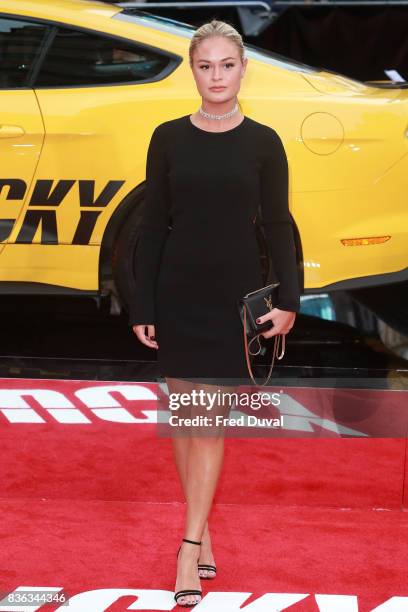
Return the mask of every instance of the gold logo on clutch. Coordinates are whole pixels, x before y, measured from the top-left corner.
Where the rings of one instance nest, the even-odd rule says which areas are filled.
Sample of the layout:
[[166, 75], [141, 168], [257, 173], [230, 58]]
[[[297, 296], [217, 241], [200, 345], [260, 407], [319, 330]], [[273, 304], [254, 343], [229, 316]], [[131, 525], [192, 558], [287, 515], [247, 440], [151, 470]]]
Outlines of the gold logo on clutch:
[[272, 302], [272, 297], [270, 293], [269, 296], [265, 297], [264, 300], [266, 303], [266, 304], [270, 311], [273, 307]]

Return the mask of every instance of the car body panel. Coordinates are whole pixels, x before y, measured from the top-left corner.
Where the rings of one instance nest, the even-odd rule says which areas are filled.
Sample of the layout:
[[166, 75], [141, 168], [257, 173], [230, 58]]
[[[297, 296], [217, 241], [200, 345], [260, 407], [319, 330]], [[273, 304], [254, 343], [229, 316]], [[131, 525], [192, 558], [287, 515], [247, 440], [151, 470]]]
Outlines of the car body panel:
[[1, 119], [0, 132], [2, 192], [7, 194], [7, 198], [2, 198], [1, 205], [0, 234], [0, 254], [10, 238], [15, 221], [23, 214], [24, 204], [27, 198], [26, 185], [30, 185], [34, 177], [39, 160], [44, 139], [44, 127], [39, 106], [34, 92], [30, 90], [0, 91], [0, 115]]

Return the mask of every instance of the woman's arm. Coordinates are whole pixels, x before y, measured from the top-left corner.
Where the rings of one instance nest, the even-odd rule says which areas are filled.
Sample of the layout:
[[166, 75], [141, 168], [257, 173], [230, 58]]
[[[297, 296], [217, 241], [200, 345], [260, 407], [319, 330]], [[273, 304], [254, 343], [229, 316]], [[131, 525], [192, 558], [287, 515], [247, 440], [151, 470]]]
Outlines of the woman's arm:
[[168, 232], [169, 218], [169, 200], [167, 176], [167, 164], [163, 139], [163, 131], [161, 125], [158, 125], [153, 132], [148, 149], [146, 163], [146, 183], [145, 196], [135, 257], [135, 283], [131, 289], [129, 309], [129, 322], [131, 326], [142, 324], [155, 324], [155, 289], [160, 263], [162, 249]]
[[270, 137], [264, 156], [261, 172], [261, 205], [262, 217], [261, 224], [264, 229], [267, 244], [272, 262], [272, 267], [276, 274], [280, 283], [279, 290], [279, 303], [275, 306], [279, 309], [295, 312], [300, 311], [300, 291], [294, 238], [288, 203], [288, 163], [286, 153], [282, 142], [276, 131], [270, 128]]

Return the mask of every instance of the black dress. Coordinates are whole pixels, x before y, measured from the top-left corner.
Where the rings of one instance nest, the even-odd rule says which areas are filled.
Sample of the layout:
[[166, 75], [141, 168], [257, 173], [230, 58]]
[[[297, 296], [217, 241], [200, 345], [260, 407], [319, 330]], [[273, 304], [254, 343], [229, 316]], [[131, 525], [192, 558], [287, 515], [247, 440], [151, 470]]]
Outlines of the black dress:
[[264, 230], [274, 270], [281, 282], [278, 308], [297, 312], [300, 307], [300, 294], [293, 233], [288, 206], [288, 162], [282, 142], [275, 130], [246, 116], [239, 125], [227, 131], [214, 133], [199, 128], [192, 123], [189, 114], [162, 123], [155, 128], [148, 149], [146, 171], [146, 193], [134, 268], [136, 284], [133, 288], [129, 313], [129, 325], [154, 324], [159, 348], [157, 353], [158, 367], [163, 376], [214, 382], [227, 378], [248, 379], [242, 324], [237, 307], [238, 297], [263, 286], [260, 253], [253, 220], [261, 203]]

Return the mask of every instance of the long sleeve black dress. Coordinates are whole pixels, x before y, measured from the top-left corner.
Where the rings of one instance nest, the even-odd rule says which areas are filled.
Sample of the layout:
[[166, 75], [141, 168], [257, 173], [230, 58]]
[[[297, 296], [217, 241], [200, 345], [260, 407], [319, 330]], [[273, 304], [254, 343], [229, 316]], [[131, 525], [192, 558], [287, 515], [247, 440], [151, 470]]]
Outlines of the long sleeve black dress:
[[260, 203], [264, 229], [274, 270], [280, 282], [279, 308], [297, 312], [300, 307], [300, 294], [293, 233], [288, 209], [288, 162], [281, 139], [275, 130], [246, 116], [238, 126], [223, 132], [210, 132], [193, 125], [189, 114], [159, 124], [153, 132], [147, 154], [145, 199], [135, 263], [136, 284], [133, 288], [129, 313], [129, 324], [155, 324], [158, 367], [163, 376], [211, 381], [230, 377], [248, 379], [242, 324], [237, 307], [238, 298], [263, 286], [260, 254], [253, 221]]

